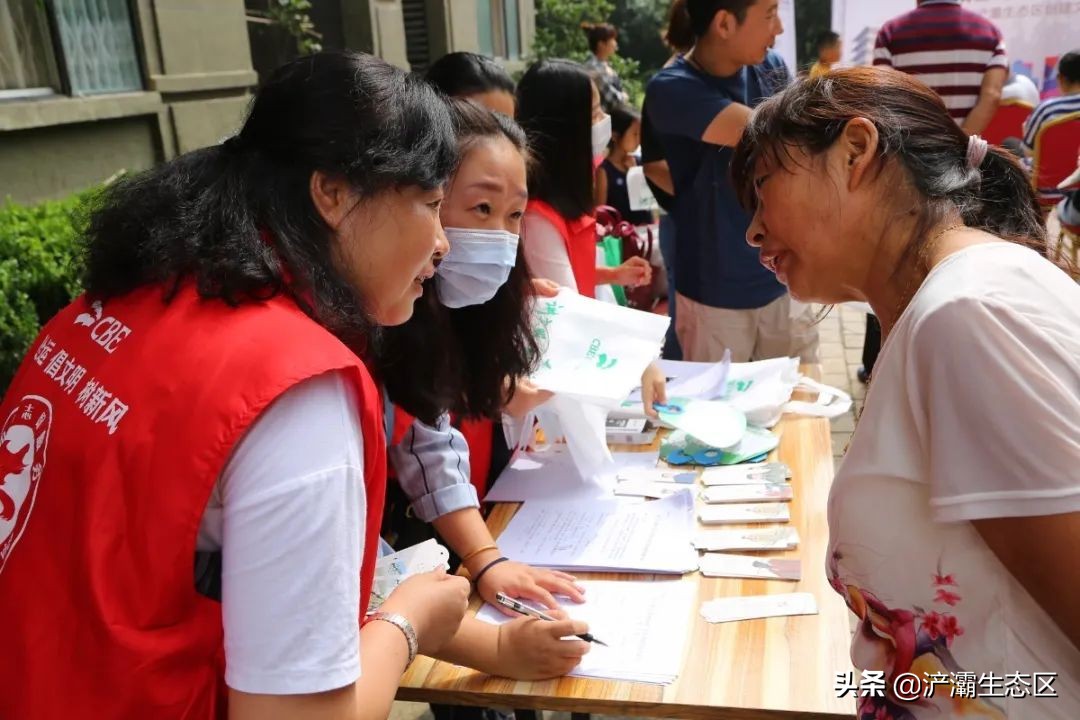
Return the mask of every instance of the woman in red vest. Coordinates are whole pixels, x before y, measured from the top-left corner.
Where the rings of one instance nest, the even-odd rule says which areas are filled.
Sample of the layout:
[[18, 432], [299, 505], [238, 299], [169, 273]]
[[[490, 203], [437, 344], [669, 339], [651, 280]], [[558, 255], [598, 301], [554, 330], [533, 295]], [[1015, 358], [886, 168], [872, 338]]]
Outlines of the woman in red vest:
[[[87, 227], [86, 293], [48, 322], [19, 369], [0, 409], [0, 489], [11, 502], [0, 516], [0, 612], [9, 622], [0, 656], [0, 718], [354, 718], [387, 716], [402, 673], [418, 651], [484, 669], [527, 675], [500, 653], [497, 628], [462, 623], [469, 585], [438, 571], [403, 582], [361, 627], [371, 588], [385, 485], [385, 450], [380, 395], [360, 358], [372, 353], [376, 327], [405, 323], [447, 245], [438, 218], [444, 183], [459, 159], [447, 107], [424, 82], [370, 56], [322, 52], [283, 65], [259, 90], [239, 135], [113, 185], [100, 198]], [[547, 623], [562, 635], [580, 631], [581, 623]]]
[[598, 285], [640, 286], [651, 282], [651, 267], [644, 258], [631, 258], [615, 269], [598, 263], [594, 210], [593, 176], [603, 161], [611, 136], [611, 119], [603, 111], [596, 86], [583, 66], [573, 62], [555, 59], [537, 62], [530, 67], [520, 81], [517, 91], [517, 118], [527, 132], [534, 157], [529, 183], [530, 198], [525, 218], [524, 244], [526, 257], [532, 272], [567, 287], [576, 287], [580, 294], [595, 298]]
[[[530, 271], [589, 297], [598, 297], [598, 285], [640, 286], [651, 282], [651, 267], [645, 258], [634, 257], [613, 268], [601, 264], [596, 235], [593, 174], [603, 162], [611, 137], [611, 118], [603, 112], [598, 89], [584, 67], [571, 61], [555, 59], [536, 62], [526, 71], [517, 88], [517, 118], [527, 133], [533, 158], [530, 168], [528, 208], [524, 217], [523, 244]], [[642, 383], [645, 412], [655, 418], [653, 402], [666, 402], [665, 377], [654, 362], [643, 372]]]

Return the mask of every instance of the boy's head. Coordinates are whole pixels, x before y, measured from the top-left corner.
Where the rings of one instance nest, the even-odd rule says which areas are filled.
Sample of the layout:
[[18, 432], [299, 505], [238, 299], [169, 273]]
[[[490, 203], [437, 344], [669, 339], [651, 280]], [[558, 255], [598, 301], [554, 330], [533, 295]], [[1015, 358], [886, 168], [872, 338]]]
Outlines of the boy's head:
[[693, 32], [698, 41], [707, 40], [720, 41], [728, 58], [744, 65], [752, 65], [762, 62], [777, 36], [784, 31], [779, 15], [779, 0], [688, 0], [687, 7]]
[[825, 31], [819, 38], [817, 44], [818, 61], [822, 63], [833, 64], [840, 61], [841, 53], [841, 39], [838, 33], [831, 31]]
[[1061, 57], [1058, 64], [1058, 80], [1059, 86], [1063, 94], [1073, 94], [1080, 93], [1080, 50], [1068, 52]]

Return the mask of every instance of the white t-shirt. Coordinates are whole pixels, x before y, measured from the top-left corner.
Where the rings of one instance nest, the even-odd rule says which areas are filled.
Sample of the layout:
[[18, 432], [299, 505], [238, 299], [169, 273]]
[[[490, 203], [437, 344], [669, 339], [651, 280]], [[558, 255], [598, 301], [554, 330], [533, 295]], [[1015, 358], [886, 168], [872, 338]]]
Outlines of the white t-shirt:
[[236, 447], [212, 493], [199, 530], [197, 549], [222, 551], [222, 600], [227, 686], [245, 693], [294, 694], [321, 692], [349, 685], [360, 676], [359, 631], [359, 583], [366, 514], [362, 440], [355, 394], [340, 373], [332, 372], [301, 382], [281, 395], [261, 414]]
[[552, 280], [561, 286], [573, 288], [577, 287], [564, 239], [557, 228], [540, 213], [533, 211], [526, 211], [523, 220], [522, 242], [524, 255], [530, 272], [534, 277]]
[[[1080, 501], [1080, 286], [1032, 250], [1005, 242], [971, 246], [944, 259], [931, 272], [890, 335], [877, 362], [862, 417], [832, 487], [829, 503], [830, 543], [827, 570], [831, 583], [862, 621], [852, 640], [852, 662], [859, 670], [884, 673], [885, 688], [901, 673], [973, 673], [979, 699], [951, 698], [948, 684], [922, 705], [904, 704], [905, 715], [890, 705], [887, 717], [1057, 719], [1080, 719], [1080, 654], [987, 546], [969, 520], [1078, 512]], [[1034, 698], [1034, 673], [1057, 673], [1055, 698]], [[1021, 692], [1016, 673], [1029, 683], [1027, 698], [985, 697], [988, 692]], [[869, 717], [879, 710], [885, 699], [860, 698]]]

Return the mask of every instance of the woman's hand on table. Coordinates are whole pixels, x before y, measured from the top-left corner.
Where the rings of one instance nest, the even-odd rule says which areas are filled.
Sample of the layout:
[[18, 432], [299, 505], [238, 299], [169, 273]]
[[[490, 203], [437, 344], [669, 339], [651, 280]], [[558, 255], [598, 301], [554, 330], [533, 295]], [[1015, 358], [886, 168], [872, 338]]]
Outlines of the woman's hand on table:
[[666, 404], [667, 400], [666, 387], [666, 377], [659, 366], [654, 362], [648, 365], [641, 378], [642, 400], [645, 414], [649, 417], [654, 419], [658, 418], [658, 413], [654, 407], [654, 403]]
[[550, 614], [556, 617], [565, 617], [553, 595], [558, 594], [569, 597], [573, 602], [580, 603], [585, 599], [583, 589], [576, 584], [576, 578], [564, 572], [546, 570], [515, 561], [505, 561], [491, 567], [481, 578], [477, 590], [483, 599], [510, 617], [520, 617], [518, 614], [496, 602], [496, 594], [501, 592], [511, 597], [548, 609]]
[[516, 619], [499, 626], [498, 647], [498, 660], [499, 674], [517, 680], [539, 680], [563, 676], [578, 665], [583, 655], [590, 650], [589, 643], [579, 639], [565, 640], [561, 638], [588, 632], [587, 623], [574, 620], [557, 620], [553, 622], [515, 615]]

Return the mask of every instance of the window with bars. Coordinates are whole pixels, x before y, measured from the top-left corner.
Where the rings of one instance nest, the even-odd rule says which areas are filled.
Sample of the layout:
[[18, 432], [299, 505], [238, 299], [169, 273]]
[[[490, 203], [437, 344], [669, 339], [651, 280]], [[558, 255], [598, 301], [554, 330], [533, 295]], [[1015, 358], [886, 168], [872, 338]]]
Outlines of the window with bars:
[[59, 92], [79, 96], [134, 91], [142, 88], [142, 77], [138, 59], [131, 10], [127, 0], [0, 0], [0, 98], [31, 97]]
[[518, 0], [477, 0], [477, 12], [479, 53], [509, 59], [519, 59], [521, 54]]

